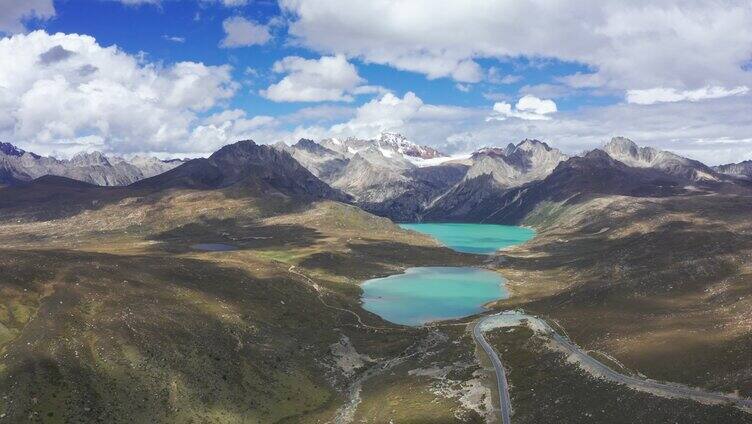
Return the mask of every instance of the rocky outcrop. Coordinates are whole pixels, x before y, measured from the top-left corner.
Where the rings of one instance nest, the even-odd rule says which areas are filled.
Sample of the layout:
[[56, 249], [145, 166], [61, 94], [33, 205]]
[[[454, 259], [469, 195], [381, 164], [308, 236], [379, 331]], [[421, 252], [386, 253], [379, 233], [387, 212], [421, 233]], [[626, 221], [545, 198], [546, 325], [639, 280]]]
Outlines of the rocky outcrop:
[[444, 165], [439, 162], [450, 159], [431, 147], [416, 145], [399, 134], [383, 133], [378, 138], [368, 140], [352, 138], [342, 139], [326, 139], [319, 142], [303, 139], [291, 146], [281, 143], [276, 144], [275, 148], [289, 153], [312, 173], [330, 185], [352, 196], [355, 203], [368, 211], [400, 221], [413, 221], [432, 199], [449, 189], [463, 177], [467, 169], [467, 165], [454, 163]]
[[658, 169], [671, 175], [691, 181], [719, 181], [718, 175], [714, 170], [698, 161], [692, 160], [667, 151], [660, 150], [650, 147], [639, 147], [632, 141], [623, 137], [616, 137], [604, 146], [603, 150], [611, 157], [631, 167]]
[[180, 166], [157, 176], [134, 183], [131, 187], [153, 189], [185, 188], [194, 189], [217, 189], [233, 187], [243, 191], [247, 194], [279, 194], [289, 197], [308, 200], [317, 200], [326, 199], [338, 201], [350, 201], [349, 197], [338, 190], [332, 188], [314, 175], [297, 161], [287, 152], [268, 145], [258, 145], [251, 140], [246, 140], [225, 146], [209, 157], [191, 160]]
[[274, 147], [280, 150], [287, 152], [310, 171], [319, 178], [325, 181], [332, 182], [341, 172], [347, 165], [349, 161], [346, 156], [325, 147], [309, 139], [300, 139], [296, 144], [289, 146], [282, 142], [275, 144]]
[[748, 160], [737, 163], [727, 164], [713, 167], [713, 170], [721, 174], [747, 179], [752, 179], [752, 160]]
[[420, 218], [427, 221], [478, 221], [493, 213], [498, 207], [498, 198], [509, 189], [537, 180], [543, 179], [553, 171], [568, 156], [542, 142], [526, 139], [516, 145], [511, 144], [504, 148], [484, 148], [473, 153], [469, 161], [470, 166], [463, 180], [442, 195], [434, 199]]
[[553, 172], [544, 179], [507, 190], [495, 199], [494, 208], [488, 208], [479, 215], [480, 221], [490, 223], [518, 224], [537, 207], [547, 202], [559, 203], [564, 202], [577, 202], [594, 197], [612, 195], [643, 197], [660, 197], [673, 195], [685, 192], [685, 183], [683, 179], [658, 169], [643, 167], [632, 167], [614, 159], [603, 150], [595, 149], [582, 156], [573, 157], [559, 164]]

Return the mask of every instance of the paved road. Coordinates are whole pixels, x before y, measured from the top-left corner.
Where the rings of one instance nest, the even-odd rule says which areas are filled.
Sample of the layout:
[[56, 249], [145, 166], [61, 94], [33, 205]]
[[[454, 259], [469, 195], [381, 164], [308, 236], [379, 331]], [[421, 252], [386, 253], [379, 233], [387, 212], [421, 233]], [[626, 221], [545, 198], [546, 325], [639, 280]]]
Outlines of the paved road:
[[[572, 356], [592, 374], [610, 381], [625, 385], [633, 389], [647, 392], [664, 397], [689, 399], [708, 404], [729, 404], [752, 414], [752, 399], [741, 398], [728, 394], [708, 391], [674, 383], [664, 383], [619, 373], [596, 359], [590, 356], [567, 338], [559, 334], [544, 320], [534, 316], [521, 314], [520, 317], [529, 321], [532, 326], [543, 331], [554, 342], [571, 357]], [[492, 320], [496, 315], [492, 315], [483, 318], [477, 323], [473, 331], [474, 337], [492, 359], [497, 373], [497, 377], [500, 393], [502, 393], [502, 418], [504, 424], [509, 424], [508, 412], [510, 403], [506, 378], [502, 364], [493, 349], [482, 336], [481, 326], [485, 321]], [[506, 419], [504, 415], [506, 405], [507, 414]]]
[[494, 366], [497, 382], [499, 394], [499, 399], [501, 418], [502, 424], [511, 424], [511, 402], [509, 396], [509, 390], [505, 370], [497, 354], [484, 337], [481, 330], [481, 326], [483, 322], [492, 317], [485, 317], [475, 324], [473, 331], [473, 335], [475, 340], [484, 350]]
[[536, 317], [528, 317], [538, 321], [546, 330], [548, 334], [561, 348], [574, 355], [585, 365], [590, 368], [591, 372], [611, 381], [626, 385], [634, 389], [674, 398], [681, 398], [690, 399], [704, 403], [719, 404], [730, 404], [748, 412], [752, 412], [752, 399], [741, 398], [728, 394], [708, 391], [679, 384], [671, 383], [663, 383], [648, 379], [621, 374], [589, 355], [568, 339], [559, 334], [545, 321]]

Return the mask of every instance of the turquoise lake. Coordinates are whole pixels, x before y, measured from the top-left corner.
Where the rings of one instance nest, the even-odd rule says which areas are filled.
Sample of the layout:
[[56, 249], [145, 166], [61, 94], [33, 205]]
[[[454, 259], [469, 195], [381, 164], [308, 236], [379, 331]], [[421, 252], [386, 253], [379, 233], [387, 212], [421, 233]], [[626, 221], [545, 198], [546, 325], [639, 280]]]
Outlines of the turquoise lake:
[[[366, 281], [362, 284], [363, 294], [363, 307], [389, 321], [399, 324], [416, 326], [432, 321], [458, 318], [482, 312], [484, 304], [497, 299], [506, 298], [508, 294], [504, 286], [504, 279], [499, 273], [476, 267], [417, 267], [407, 269], [405, 273]], [[462, 252], [490, 254], [499, 249], [524, 242], [532, 238], [535, 233], [531, 230], [519, 227], [481, 224], [402, 224], [404, 228], [426, 233], [436, 238], [448, 247]]]
[[490, 254], [499, 249], [522, 243], [532, 238], [536, 233], [531, 229], [522, 227], [502, 225], [484, 224], [449, 223], [417, 223], [413, 224], [400, 224], [402, 228], [416, 231], [430, 235], [446, 246], [460, 252], [482, 254]]
[[392, 322], [405, 325], [420, 325], [431, 321], [458, 318], [480, 312], [483, 304], [507, 296], [501, 275], [485, 269], [469, 267], [417, 267], [407, 269], [405, 273], [367, 281], [362, 286], [364, 293], [364, 308]]

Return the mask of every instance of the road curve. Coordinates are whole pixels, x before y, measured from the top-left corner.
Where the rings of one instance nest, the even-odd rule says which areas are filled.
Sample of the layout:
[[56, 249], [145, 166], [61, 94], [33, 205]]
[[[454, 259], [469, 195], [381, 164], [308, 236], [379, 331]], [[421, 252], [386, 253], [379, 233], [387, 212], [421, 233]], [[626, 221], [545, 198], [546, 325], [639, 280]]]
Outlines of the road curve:
[[498, 355], [491, 345], [487, 342], [482, 333], [481, 328], [482, 323], [492, 317], [483, 317], [475, 325], [473, 329], [473, 337], [477, 344], [480, 345], [493, 364], [495, 371], [498, 388], [501, 420], [502, 424], [511, 424], [511, 403], [509, 395], [509, 390], [505, 370]]
[[[572, 359], [574, 359], [591, 375], [624, 385], [635, 390], [647, 392], [661, 397], [688, 399], [707, 404], [728, 404], [752, 414], [752, 399], [742, 398], [729, 394], [709, 391], [680, 384], [659, 382], [654, 380], [627, 375], [617, 372], [605, 364], [592, 357], [571, 341], [557, 332], [544, 320], [539, 317], [516, 312], [516, 316], [520, 323], [527, 321], [529, 326], [537, 332], [542, 333], [547, 336]], [[489, 355], [493, 357], [494, 365], [497, 370], [500, 390], [503, 384], [508, 403], [508, 390], [505, 376], [500, 378], [499, 371], [504, 372], [498, 357], [482, 336], [481, 324], [503, 314], [490, 315], [479, 320], [474, 329], [475, 338]]]
[[546, 321], [536, 317], [529, 317], [538, 321], [555, 343], [570, 354], [575, 356], [584, 365], [590, 368], [590, 372], [607, 380], [622, 384], [636, 390], [648, 392], [659, 396], [689, 399], [708, 404], [730, 404], [748, 413], [752, 413], [752, 399], [741, 398], [733, 395], [705, 390], [675, 383], [665, 383], [645, 378], [640, 378], [619, 373], [596, 359], [590, 356], [567, 338], [557, 333]]

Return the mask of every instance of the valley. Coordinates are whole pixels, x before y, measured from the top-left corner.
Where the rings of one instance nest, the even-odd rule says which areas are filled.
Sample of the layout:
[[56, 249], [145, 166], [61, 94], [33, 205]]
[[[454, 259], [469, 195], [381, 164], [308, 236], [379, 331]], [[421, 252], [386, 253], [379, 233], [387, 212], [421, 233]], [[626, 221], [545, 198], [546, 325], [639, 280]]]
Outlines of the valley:
[[651, 1], [429, 0], [0, 0], [0, 424], [752, 424], [752, 0], [671, 0]]
[[[414, 146], [392, 135], [368, 142], [330, 142], [301, 141], [294, 146], [269, 146], [243, 141], [122, 188], [99, 186], [57, 175], [13, 182], [0, 190], [0, 393], [0, 422], [336, 422], [408, 423], [499, 422], [498, 374], [472, 333], [479, 316], [517, 308], [538, 316], [589, 355], [627, 378], [667, 382], [750, 398], [748, 284], [750, 186], [745, 180], [675, 156], [639, 149], [622, 139], [584, 155], [568, 157], [540, 142], [527, 140], [503, 149], [485, 149], [461, 159]], [[525, 325], [490, 330], [484, 335], [507, 372], [512, 422], [623, 422], [624, 404], [643, 405], [639, 422], [752, 422], [752, 415], [734, 407], [659, 396], [630, 388], [627, 383], [591, 374]], [[504, 290], [475, 293], [454, 283], [425, 300], [426, 312], [414, 302], [397, 306], [393, 316], [368, 304], [391, 297], [392, 292], [369, 293], [370, 282], [410, 275], [417, 269], [432, 269], [447, 278], [447, 268], [482, 271], [490, 287]], [[435, 317], [430, 311], [443, 303], [456, 310]], [[409, 298], [432, 289], [418, 286], [399, 295]]]

